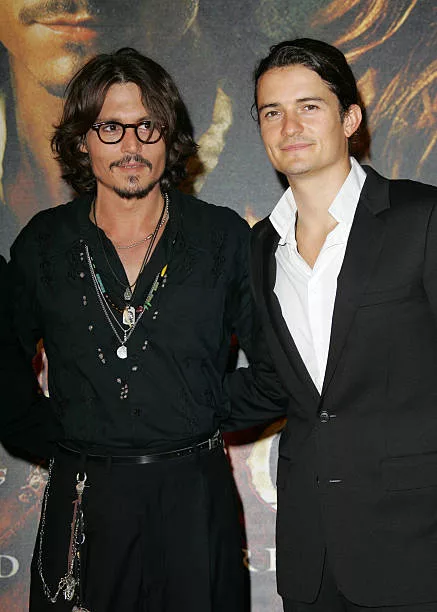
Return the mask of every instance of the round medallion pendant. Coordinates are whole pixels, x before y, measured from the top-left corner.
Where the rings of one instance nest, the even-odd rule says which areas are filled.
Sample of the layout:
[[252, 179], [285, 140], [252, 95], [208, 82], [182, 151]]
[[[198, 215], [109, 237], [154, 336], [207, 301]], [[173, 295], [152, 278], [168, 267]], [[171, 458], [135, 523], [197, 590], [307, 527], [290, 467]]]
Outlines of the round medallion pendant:
[[120, 346], [119, 346], [116, 352], [117, 356], [121, 359], [126, 359], [127, 357], [127, 347], [123, 345], [122, 345]]

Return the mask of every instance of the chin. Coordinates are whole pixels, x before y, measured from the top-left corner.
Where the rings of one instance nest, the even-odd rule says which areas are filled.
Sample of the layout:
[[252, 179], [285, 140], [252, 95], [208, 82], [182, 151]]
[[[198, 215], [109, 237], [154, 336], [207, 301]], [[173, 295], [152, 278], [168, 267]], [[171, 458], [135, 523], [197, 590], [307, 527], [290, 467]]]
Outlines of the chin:
[[56, 97], [63, 98], [65, 94], [65, 89], [70, 80], [78, 70], [92, 55], [89, 49], [82, 45], [70, 44], [68, 52], [46, 62], [44, 67], [44, 71], [39, 75], [35, 72], [38, 82], [52, 95]]
[[286, 176], [291, 178], [295, 176], [299, 176], [304, 175], [310, 173], [313, 169], [313, 168], [309, 166], [300, 165], [300, 166], [296, 165], [296, 166], [284, 168], [284, 169], [280, 171], [283, 172]]
[[142, 187], [137, 187], [133, 189], [116, 187], [113, 188], [114, 192], [120, 197], [127, 200], [134, 199], [141, 199], [147, 197], [150, 193], [155, 187], [159, 183], [158, 179], [157, 181], [153, 182], [146, 186]]

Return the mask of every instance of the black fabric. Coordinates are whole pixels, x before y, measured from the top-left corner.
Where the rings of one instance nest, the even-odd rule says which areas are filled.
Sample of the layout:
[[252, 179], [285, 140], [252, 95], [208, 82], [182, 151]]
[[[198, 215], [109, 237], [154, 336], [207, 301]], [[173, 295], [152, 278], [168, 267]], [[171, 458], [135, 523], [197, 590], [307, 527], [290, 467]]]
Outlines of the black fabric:
[[[89, 246], [96, 268], [112, 300], [121, 306], [123, 289], [110, 272], [96, 228], [89, 219], [91, 196], [39, 213], [22, 232], [11, 249], [11, 274], [14, 284], [14, 314], [15, 328], [29, 360], [34, 354], [36, 342], [42, 337], [49, 361], [49, 387], [52, 409], [62, 424], [65, 439], [79, 447], [125, 449], [140, 448], [148, 452], [171, 450], [205, 438], [218, 427], [229, 410], [223, 387], [231, 336], [235, 332], [246, 352], [250, 354], [251, 308], [247, 259], [249, 227], [235, 212], [223, 207], [215, 207], [173, 190], [170, 194], [170, 218], [162, 237], [137, 285], [132, 302], [136, 306], [142, 304], [156, 275], [168, 263], [167, 284], [157, 292], [150, 310], [146, 312], [127, 343], [128, 359], [120, 360], [115, 352], [119, 344], [99, 305], [85, 257], [85, 245]], [[125, 278], [124, 270], [112, 244], [101, 231], [109, 263], [120, 280]]]
[[325, 552], [325, 554], [322, 579], [315, 601], [310, 603], [301, 602], [284, 598], [283, 603], [284, 612], [348, 612], [347, 603], [345, 599], [339, 591], [328, 565]]
[[[360, 606], [403, 606], [437, 601], [437, 263], [437, 188], [410, 181], [389, 181], [365, 166], [366, 180], [359, 200], [337, 284], [328, 358], [322, 393], [318, 394], [289, 332], [274, 292], [278, 235], [268, 218], [258, 223], [253, 230], [251, 264], [253, 289], [263, 328], [252, 365], [234, 374], [230, 387], [234, 402], [232, 424], [238, 426], [286, 414], [288, 420], [280, 438], [278, 470], [277, 560], [278, 589], [283, 598], [314, 602], [320, 585], [325, 548], [328, 552], [332, 572], [343, 595]], [[320, 418], [323, 410], [330, 418]]]
[[[245, 608], [243, 583], [244, 579], [236, 494], [227, 459], [221, 448], [212, 451], [204, 450], [192, 456], [161, 463], [136, 466], [124, 466], [82, 461], [80, 457], [59, 455], [55, 460], [49, 492], [46, 526], [43, 539], [42, 560], [44, 578], [52, 591], [65, 571], [66, 566], [77, 471], [85, 470], [87, 478], [83, 501], [85, 524], [85, 542], [81, 551], [83, 581], [82, 586], [82, 605], [93, 612], [243, 612]], [[74, 602], [66, 602], [62, 594], [55, 605], [49, 603], [43, 592], [37, 565], [39, 543], [38, 539], [32, 564], [30, 612], [70, 612]]]
[[11, 294], [8, 288], [10, 285], [7, 272], [7, 266], [5, 260], [0, 256], [0, 365], [0, 377], [2, 393], [2, 398], [0, 404], [0, 439], [12, 453], [16, 447], [25, 448], [28, 456], [37, 457], [43, 457], [53, 452], [54, 441], [62, 435], [62, 427], [51, 410], [48, 401], [39, 391], [37, 380], [30, 361], [26, 359], [25, 354], [14, 332], [12, 323], [13, 313]]
[[[49, 405], [54, 419], [47, 418], [36, 431], [46, 439], [53, 419], [61, 428], [57, 441], [83, 452], [76, 458], [58, 454], [50, 495], [44, 542], [44, 569], [52, 589], [66, 570], [66, 559], [77, 472], [82, 470], [81, 458], [88, 453], [115, 455], [144, 455], [187, 447], [210, 437], [230, 411], [223, 385], [232, 334], [236, 333], [241, 344], [250, 355], [251, 299], [248, 278], [248, 225], [234, 212], [174, 191], [170, 192], [169, 220], [153, 255], [137, 283], [132, 301], [134, 306], [143, 305], [156, 276], [167, 264], [167, 277], [127, 343], [128, 359], [119, 359], [115, 352], [119, 345], [100, 307], [86, 259], [86, 245], [111, 300], [120, 308], [124, 289], [109, 269], [127, 284], [124, 270], [112, 244], [89, 220], [91, 196], [37, 214], [21, 233], [12, 247], [10, 267], [13, 336], [18, 335], [28, 367], [41, 337], [48, 357]], [[89, 478], [85, 492], [86, 540], [83, 556], [85, 606], [93, 612], [243, 611], [243, 570], [240, 533], [234, 487], [227, 461], [221, 448], [147, 465], [129, 466], [91, 462], [85, 467]], [[53, 607], [43, 596], [34, 558], [31, 591], [31, 611], [71, 610], [72, 605], [61, 600]], [[30, 440], [15, 438], [26, 450]], [[1, 407], [8, 414], [8, 400]]]
[[347, 600], [338, 588], [329, 566], [329, 562], [325, 561], [321, 586], [316, 600], [312, 603], [308, 603], [284, 599], [283, 604], [284, 612], [389, 612], [436, 612], [437, 608], [437, 602], [433, 602], [422, 604], [412, 604], [414, 605], [364, 607]]

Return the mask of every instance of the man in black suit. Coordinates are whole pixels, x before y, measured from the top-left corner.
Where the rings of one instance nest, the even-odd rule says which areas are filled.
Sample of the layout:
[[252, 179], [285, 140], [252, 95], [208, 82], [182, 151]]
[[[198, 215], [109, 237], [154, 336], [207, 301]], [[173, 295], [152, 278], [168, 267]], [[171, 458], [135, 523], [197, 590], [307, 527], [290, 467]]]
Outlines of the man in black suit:
[[328, 44], [309, 38], [276, 44], [255, 71], [255, 104], [265, 150], [275, 169], [285, 175], [290, 185], [270, 216], [256, 225], [252, 237], [252, 285], [263, 329], [256, 358], [250, 367], [237, 372], [230, 384], [234, 402], [233, 425], [242, 426], [286, 413], [288, 420], [280, 442], [278, 471], [277, 564], [278, 586], [286, 612], [383, 610], [394, 612], [437, 611], [437, 245], [437, 188], [410, 181], [389, 181], [349, 156], [349, 142], [359, 128], [362, 116], [355, 79], [342, 53]]

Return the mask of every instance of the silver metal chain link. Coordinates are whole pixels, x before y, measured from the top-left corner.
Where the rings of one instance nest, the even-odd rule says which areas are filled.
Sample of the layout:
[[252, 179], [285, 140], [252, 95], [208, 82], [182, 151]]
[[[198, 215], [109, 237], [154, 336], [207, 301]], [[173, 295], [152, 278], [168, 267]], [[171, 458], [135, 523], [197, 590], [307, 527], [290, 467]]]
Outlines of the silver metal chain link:
[[[129, 329], [126, 329], [122, 326], [113, 313], [99, 285], [90, 254], [88, 245], [85, 244], [86, 257], [91, 276], [98, 300], [106, 319], [108, 322], [113, 332], [122, 347], [124, 346], [134, 331], [146, 310], [145, 306]], [[158, 273], [155, 278], [152, 284], [152, 288], [146, 299], [146, 303], [147, 303], [154, 288], [160, 277], [160, 273]], [[123, 341], [114, 325], [113, 319], [124, 335]]]
[[[79, 528], [82, 518], [75, 522], [71, 545], [72, 545], [70, 558], [68, 563], [67, 572], [59, 581], [57, 587], [56, 592], [53, 594], [44, 577], [42, 560], [43, 552], [43, 543], [45, 534], [46, 524], [47, 507], [54, 461], [53, 457], [49, 463], [48, 478], [43, 499], [43, 505], [40, 524], [39, 545], [38, 551], [37, 566], [44, 593], [51, 603], [56, 603], [60, 593], [64, 592], [65, 599], [70, 601], [73, 599], [75, 590], [78, 582], [74, 576], [74, 565], [77, 553], [77, 544], [79, 532]], [[85, 482], [86, 478], [86, 473], [82, 482], [77, 475], [78, 482], [78, 486]], [[76, 610], [86, 610], [81, 607]]]

